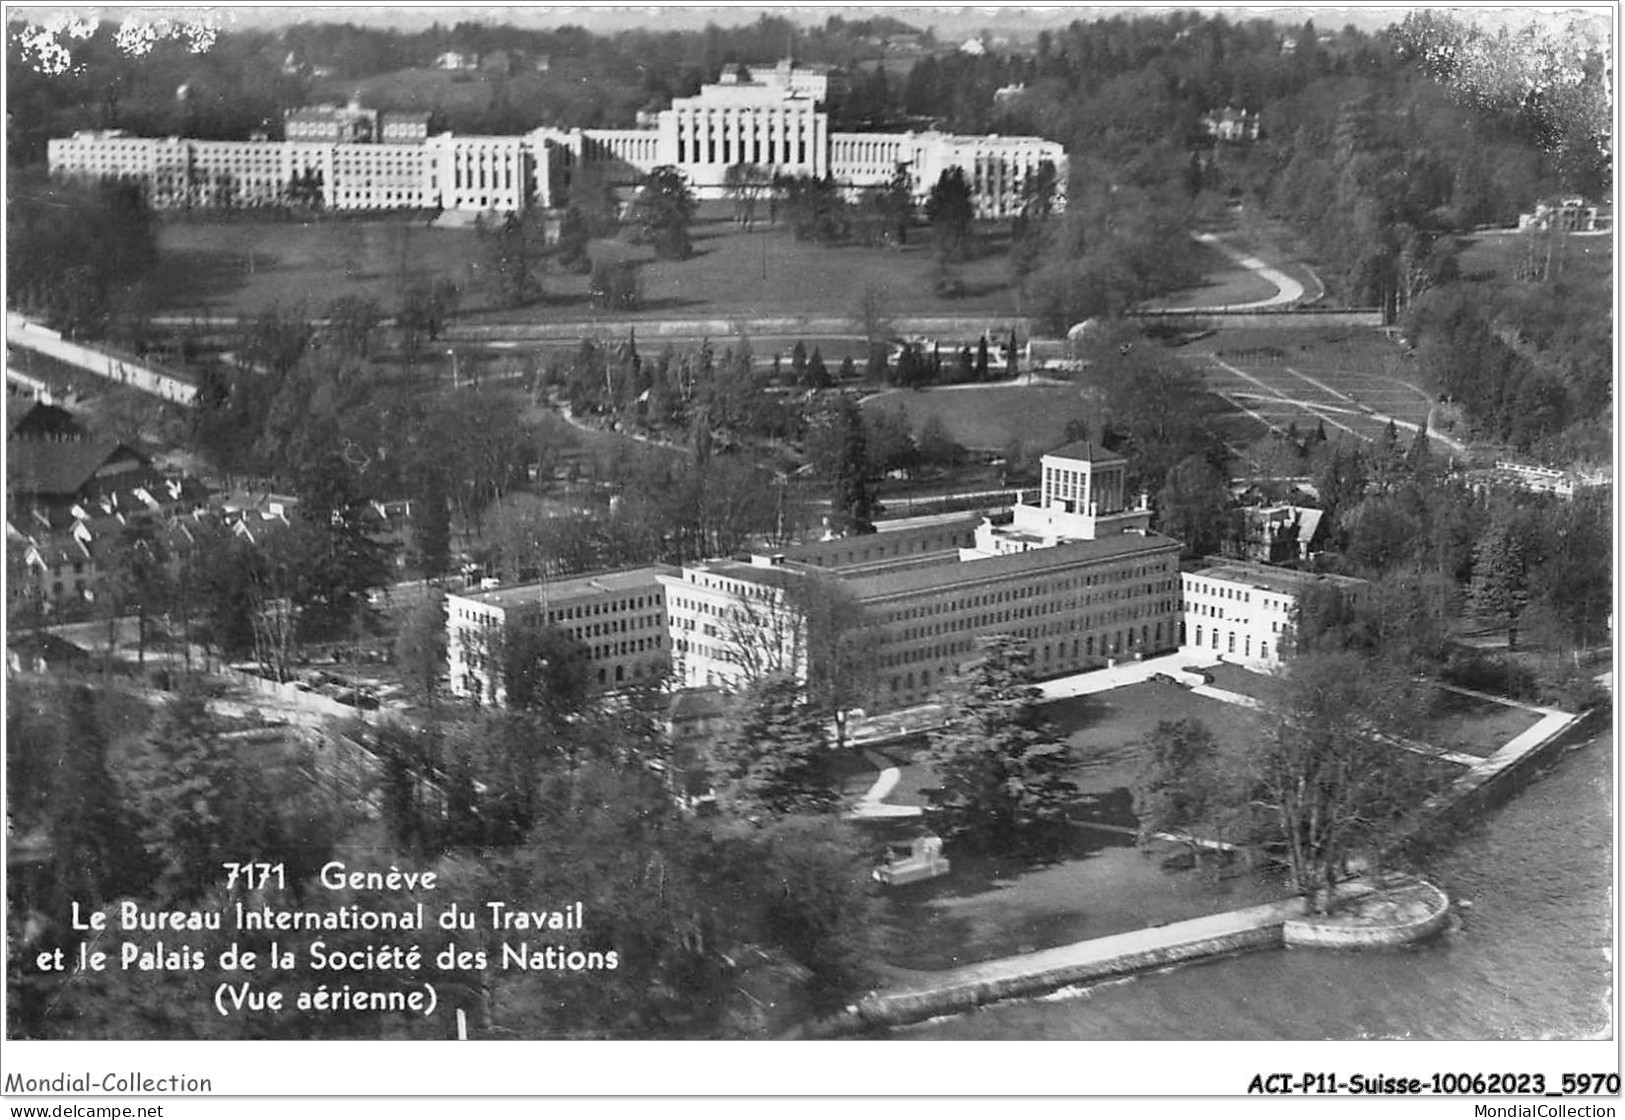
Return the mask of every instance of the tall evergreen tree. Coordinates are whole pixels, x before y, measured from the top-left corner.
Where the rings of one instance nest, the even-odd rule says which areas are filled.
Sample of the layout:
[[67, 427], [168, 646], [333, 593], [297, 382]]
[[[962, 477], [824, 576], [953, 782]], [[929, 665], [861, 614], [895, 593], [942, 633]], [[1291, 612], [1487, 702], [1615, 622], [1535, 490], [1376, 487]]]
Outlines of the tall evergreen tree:
[[814, 420], [808, 434], [808, 455], [820, 478], [829, 485], [831, 497], [831, 528], [841, 536], [873, 532], [876, 507], [872, 480], [869, 474], [864, 420], [857, 404], [846, 396], [836, 396]]
[[1079, 791], [1070, 774], [1076, 764], [1067, 745], [1039, 711], [1039, 691], [1031, 684], [1031, 655], [1021, 640], [1008, 634], [980, 639], [976, 656], [949, 680], [941, 697], [947, 711], [941, 728], [932, 733], [928, 759], [941, 785], [928, 792], [927, 823], [942, 836], [982, 850], [1041, 852], [1056, 838]]
[[931, 190], [926, 203], [926, 216], [932, 227], [939, 258], [944, 261], [961, 261], [970, 256], [974, 202], [969, 183], [961, 169], [952, 167], [943, 172]]
[[839, 803], [829, 775], [827, 738], [821, 718], [802, 701], [800, 686], [792, 678], [777, 676], [755, 682], [739, 695], [727, 726], [717, 738], [711, 759], [717, 781], [719, 801], [732, 812], [742, 816], [831, 812]]
[[1475, 546], [1470, 595], [1470, 599], [1476, 610], [1504, 619], [1508, 632], [1508, 650], [1516, 649], [1519, 620], [1530, 601], [1530, 577], [1533, 566], [1531, 552], [1524, 527], [1512, 517], [1504, 515], [1495, 518]]
[[663, 259], [681, 260], [693, 255], [690, 229], [695, 209], [694, 198], [681, 172], [675, 166], [656, 167], [646, 176], [633, 203], [631, 220], [638, 229], [640, 238], [653, 246], [657, 255]]

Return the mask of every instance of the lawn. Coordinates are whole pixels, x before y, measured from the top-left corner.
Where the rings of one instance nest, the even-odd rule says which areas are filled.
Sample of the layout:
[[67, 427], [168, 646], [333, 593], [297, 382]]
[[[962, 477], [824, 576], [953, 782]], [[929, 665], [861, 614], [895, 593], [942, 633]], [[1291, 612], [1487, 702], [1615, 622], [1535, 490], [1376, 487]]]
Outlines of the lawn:
[[[1611, 291], [1613, 275], [1613, 238], [1611, 234], [1597, 235], [1571, 235], [1557, 240], [1553, 246], [1554, 269], [1566, 282], [1600, 286], [1601, 291]], [[1458, 261], [1461, 274], [1467, 277], [1494, 276], [1501, 280], [1514, 279], [1519, 264], [1528, 254], [1526, 236], [1513, 231], [1489, 231], [1458, 240], [1461, 250]]]
[[398, 304], [403, 274], [450, 277], [467, 289], [479, 276], [480, 249], [473, 231], [430, 228], [422, 218], [345, 218], [301, 220], [271, 218], [230, 220], [167, 220], [159, 229], [160, 258], [154, 284], [159, 312], [173, 314], [251, 315], [273, 306], [321, 311], [339, 297], [369, 298], [390, 309]]
[[[463, 313], [476, 321], [498, 321], [628, 317], [626, 312], [597, 312], [588, 302], [589, 276], [552, 272], [545, 276], [543, 302], [516, 310], [495, 308], [481, 280], [483, 253], [473, 228], [448, 229], [429, 226], [422, 217], [324, 217], [316, 219], [235, 216], [229, 220], [191, 218], [166, 221], [160, 229], [160, 259], [155, 286], [159, 309], [168, 313], [250, 314], [273, 305], [321, 308], [343, 295], [371, 298], [390, 308], [398, 301], [403, 273], [453, 278], [464, 290]], [[928, 281], [934, 254], [923, 228], [907, 248], [827, 247], [795, 241], [782, 225], [745, 234], [725, 221], [697, 222], [692, 232], [696, 255], [686, 261], [657, 261], [648, 247], [628, 244], [627, 237], [593, 244], [594, 255], [638, 261], [643, 290], [642, 317], [793, 315], [850, 316], [860, 290], [872, 282], [883, 290], [889, 314], [1007, 315], [1019, 312], [997, 230], [983, 236], [984, 255], [957, 267], [966, 293], [956, 300], [937, 297]]]
[[[1435, 692], [1425, 723], [1415, 736], [1417, 740], [1435, 747], [1486, 758], [1541, 719], [1537, 713], [1509, 704], [1439, 688]], [[1239, 693], [1268, 703], [1281, 694], [1280, 679], [1251, 672], [1233, 665], [1220, 664], [1207, 670], [1215, 687]]]
[[911, 430], [918, 433], [934, 414], [952, 439], [969, 448], [1002, 451], [1016, 440], [1048, 451], [1063, 443], [1067, 421], [1088, 419], [1088, 406], [1082, 390], [1069, 386], [1039, 385], [1030, 386], [994, 385], [937, 388], [922, 390], [889, 390], [863, 400], [864, 411], [902, 410]]
[[1204, 271], [1204, 281], [1197, 286], [1175, 292], [1147, 302], [1150, 307], [1174, 309], [1241, 304], [1268, 299], [1277, 293], [1276, 285], [1249, 270], [1242, 268], [1214, 247], [1205, 244], [1195, 246], [1198, 266]]
[[1532, 727], [1540, 720], [1540, 715], [1527, 709], [1445, 689], [1436, 692], [1426, 728], [1417, 737], [1433, 746], [1479, 757], [1488, 757], [1518, 735]]
[[[1035, 865], [1009, 858], [951, 855], [954, 870], [945, 878], [888, 891], [883, 904], [883, 958], [898, 983], [909, 983], [909, 971], [932, 971], [1237, 908], [1281, 896], [1279, 882], [1244, 872], [1165, 869], [1162, 850], [1147, 854], [1137, 848], [1128, 786], [1140, 759], [1139, 744], [1161, 719], [1200, 718], [1228, 750], [1239, 750], [1259, 729], [1251, 711], [1196, 696], [1173, 683], [1152, 682], [1045, 706], [1082, 761], [1075, 776], [1083, 793], [1067, 848], [1055, 862]], [[908, 765], [888, 802], [917, 804], [930, 777], [919, 765]], [[878, 829], [894, 840], [905, 826], [891, 821]]]

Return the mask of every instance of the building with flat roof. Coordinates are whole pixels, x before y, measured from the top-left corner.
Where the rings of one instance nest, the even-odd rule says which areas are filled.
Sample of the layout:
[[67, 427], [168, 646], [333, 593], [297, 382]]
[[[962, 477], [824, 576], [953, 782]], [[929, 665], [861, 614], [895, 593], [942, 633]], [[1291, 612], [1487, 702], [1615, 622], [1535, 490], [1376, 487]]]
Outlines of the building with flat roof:
[[922, 204], [942, 173], [955, 166], [965, 173], [978, 218], [1012, 217], [1026, 204], [1028, 180], [1046, 164], [1055, 166], [1056, 208], [1064, 208], [1068, 157], [1060, 144], [1034, 137], [960, 136], [930, 130], [904, 133], [831, 133], [824, 105], [830, 83], [827, 72], [783, 61], [771, 68], [725, 67], [720, 80], [652, 115], [652, 128], [565, 130], [546, 126], [518, 136], [430, 135], [427, 114], [379, 112], [358, 105], [303, 107], [285, 115], [283, 140], [214, 141], [132, 137], [119, 132], [80, 132], [47, 141], [51, 174], [90, 178], [130, 178], [142, 182], [154, 207], [271, 205], [297, 199], [340, 210], [442, 209], [469, 212], [510, 211], [562, 205], [579, 171], [616, 186], [633, 185], [658, 166], [676, 166], [699, 198], [725, 198], [730, 168], [753, 166], [764, 176], [830, 176], [850, 194], [889, 184], [900, 167], [908, 170], [917, 200]]
[[554, 626], [579, 640], [589, 652], [592, 677], [599, 686], [609, 688], [653, 681], [664, 675], [670, 663], [665, 593], [659, 578], [676, 570], [659, 565], [447, 595], [448, 663], [453, 693], [498, 706], [504, 702], [504, 687], [496, 653], [502, 637], [510, 628], [527, 625]]
[[1291, 654], [1292, 634], [1299, 598], [1307, 586], [1333, 586], [1357, 597], [1366, 581], [1345, 576], [1297, 571], [1244, 560], [1208, 557], [1180, 572], [1181, 649], [1191, 652], [1209, 654], [1257, 671], [1272, 672]]
[[805, 545], [779, 553], [687, 564], [676, 574], [662, 576], [670, 620], [674, 681], [684, 686], [732, 688], [769, 673], [806, 674], [809, 643], [803, 606], [824, 578], [863, 609], [880, 636], [873, 690], [864, 706], [875, 712], [922, 702], [975, 651], [978, 637], [1005, 633], [1025, 640], [1039, 675], [1054, 676], [1175, 649], [1178, 642], [1179, 542], [1147, 530], [1149, 511], [1123, 501], [1122, 458], [1086, 444], [1073, 444], [1045, 457], [1038, 505], [1017, 504], [1008, 517], [952, 521]]

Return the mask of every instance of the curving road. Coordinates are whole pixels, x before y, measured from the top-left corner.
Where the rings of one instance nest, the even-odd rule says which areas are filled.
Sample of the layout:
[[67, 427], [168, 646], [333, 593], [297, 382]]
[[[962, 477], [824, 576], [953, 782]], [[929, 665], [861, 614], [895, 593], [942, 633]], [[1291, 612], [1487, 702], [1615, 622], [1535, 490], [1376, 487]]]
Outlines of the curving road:
[[1252, 310], [1296, 304], [1306, 294], [1303, 285], [1285, 273], [1267, 264], [1261, 259], [1244, 253], [1231, 246], [1213, 233], [1197, 232], [1191, 235], [1197, 241], [1222, 253], [1238, 266], [1251, 271], [1277, 288], [1276, 294], [1265, 299], [1244, 303], [1181, 309], [1183, 311], [1215, 313]]

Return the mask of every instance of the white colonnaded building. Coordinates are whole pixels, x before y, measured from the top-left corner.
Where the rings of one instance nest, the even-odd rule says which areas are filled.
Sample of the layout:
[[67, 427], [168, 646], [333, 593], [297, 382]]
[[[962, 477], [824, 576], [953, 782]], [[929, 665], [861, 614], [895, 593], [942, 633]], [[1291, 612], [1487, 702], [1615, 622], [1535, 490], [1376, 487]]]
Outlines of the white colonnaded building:
[[429, 209], [482, 213], [565, 206], [571, 184], [584, 170], [613, 186], [630, 186], [656, 167], [676, 166], [700, 199], [724, 197], [730, 168], [752, 168], [763, 175], [829, 177], [849, 193], [889, 184], [900, 167], [907, 170], [916, 199], [922, 201], [945, 170], [959, 167], [970, 186], [978, 218], [1002, 218], [1017, 214], [1028, 201], [1030, 185], [1046, 165], [1054, 169], [1054, 207], [1064, 208], [1068, 157], [1058, 142], [1023, 136], [962, 136], [931, 130], [896, 133], [831, 133], [825, 105], [828, 75], [787, 61], [754, 71], [731, 66], [693, 97], [678, 98], [646, 127], [631, 129], [536, 129], [517, 136], [430, 134], [428, 115], [325, 105], [295, 109], [284, 118], [284, 138], [232, 141], [139, 137], [117, 130], [83, 131], [48, 141], [48, 166], [54, 176], [138, 181], [155, 208], [280, 206], [296, 192], [328, 209], [351, 211]]

